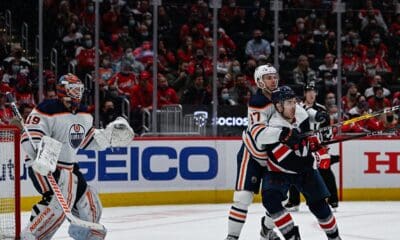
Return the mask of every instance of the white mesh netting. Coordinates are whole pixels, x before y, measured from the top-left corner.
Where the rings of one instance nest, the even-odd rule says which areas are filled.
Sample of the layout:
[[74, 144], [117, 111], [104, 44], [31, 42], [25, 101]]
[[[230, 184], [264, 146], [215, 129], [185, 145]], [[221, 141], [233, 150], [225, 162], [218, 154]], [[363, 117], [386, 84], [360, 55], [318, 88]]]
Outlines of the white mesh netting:
[[15, 141], [14, 131], [0, 128], [0, 239], [13, 239], [16, 235], [16, 213], [15, 198], [16, 194], [15, 189], [15, 159], [16, 161], [14, 139]]

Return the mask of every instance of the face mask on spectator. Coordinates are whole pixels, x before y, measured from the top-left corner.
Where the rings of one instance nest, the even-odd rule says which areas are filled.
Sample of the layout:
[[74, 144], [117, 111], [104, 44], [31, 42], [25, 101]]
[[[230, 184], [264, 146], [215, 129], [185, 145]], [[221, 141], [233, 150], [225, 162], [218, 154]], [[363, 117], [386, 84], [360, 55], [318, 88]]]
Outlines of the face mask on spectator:
[[17, 74], [20, 70], [21, 67], [18, 65], [14, 65], [16, 64], [12, 65], [12, 70], [14, 74]]
[[92, 40], [85, 40], [85, 46], [89, 48], [92, 47]]
[[353, 46], [357, 46], [358, 45], [360, 40], [358, 39], [352, 39], [352, 42]]
[[114, 114], [115, 110], [112, 106], [111, 108], [107, 108], [106, 110], [106, 114], [109, 115], [109, 116]]
[[235, 74], [240, 73], [241, 69], [240, 66], [233, 66], [232, 69], [233, 73], [237, 73]]
[[94, 11], [94, 6], [88, 6], [88, 9], [87, 9], [89, 13], [93, 13]]
[[255, 41], [260, 42], [261, 42], [262, 36], [256, 36], [254, 37]]
[[126, 54], [126, 57], [130, 60], [134, 60], [134, 56], [132, 52], [130, 52]]
[[391, 123], [394, 119], [394, 116], [387, 116], [386, 118], [387, 122]]
[[236, 6], [236, 3], [234, 2], [232, 2], [228, 5], [233, 8], [234, 7]]
[[152, 20], [146, 20], [145, 22], [147, 26], [150, 26], [152, 24]]
[[362, 101], [358, 103], [357, 106], [358, 108], [365, 111], [368, 110], [368, 102], [366, 101]]
[[149, 33], [147, 32], [143, 32], [140, 34], [144, 37], [148, 37], [149, 35]]
[[305, 27], [304, 23], [301, 23], [297, 25], [297, 27], [301, 32]]
[[230, 97], [229, 93], [223, 93], [222, 92], [221, 97], [223, 100], [228, 100]]
[[200, 54], [199, 54], [195, 56], [197, 57], [196, 58], [199, 60], [203, 60], [204, 56]]
[[226, 54], [225, 53], [221, 53], [220, 55], [219, 53], [219, 57], [222, 59], [226, 57]]
[[376, 45], [378, 45], [381, 41], [382, 40], [378, 37], [374, 37], [376, 38], [373, 38], [373, 43]]
[[132, 19], [130, 20], [129, 21], [129, 26], [134, 26], [136, 22], [134, 21], [136, 20]]
[[326, 101], [326, 105], [334, 105], [336, 102], [335, 98], [328, 98]]

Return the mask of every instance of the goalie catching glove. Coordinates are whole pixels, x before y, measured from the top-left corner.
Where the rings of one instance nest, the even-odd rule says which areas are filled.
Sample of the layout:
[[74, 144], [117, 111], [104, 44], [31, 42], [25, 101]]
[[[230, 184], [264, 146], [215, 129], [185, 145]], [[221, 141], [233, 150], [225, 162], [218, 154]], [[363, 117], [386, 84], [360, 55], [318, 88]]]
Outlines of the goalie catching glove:
[[134, 136], [134, 132], [125, 118], [117, 117], [117, 119], [107, 125], [105, 129], [99, 130], [94, 136], [97, 142], [102, 148], [113, 147], [124, 147], [128, 145], [132, 140]]
[[38, 146], [37, 153], [36, 157], [32, 164], [32, 168], [33, 170], [41, 175], [45, 176], [55, 171], [58, 159], [59, 156], [61, 151], [62, 145], [62, 143], [52, 138], [47, 136], [43, 136]]

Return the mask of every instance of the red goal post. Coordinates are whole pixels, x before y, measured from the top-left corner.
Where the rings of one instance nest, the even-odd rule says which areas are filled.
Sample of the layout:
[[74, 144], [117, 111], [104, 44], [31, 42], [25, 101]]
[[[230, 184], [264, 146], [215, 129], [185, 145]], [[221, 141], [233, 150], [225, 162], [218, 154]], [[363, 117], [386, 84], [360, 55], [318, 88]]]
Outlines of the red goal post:
[[20, 200], [20, 131], [17, 127], [11, 126], [0, 126], [0, 239], [18, 239], [21, 231]]

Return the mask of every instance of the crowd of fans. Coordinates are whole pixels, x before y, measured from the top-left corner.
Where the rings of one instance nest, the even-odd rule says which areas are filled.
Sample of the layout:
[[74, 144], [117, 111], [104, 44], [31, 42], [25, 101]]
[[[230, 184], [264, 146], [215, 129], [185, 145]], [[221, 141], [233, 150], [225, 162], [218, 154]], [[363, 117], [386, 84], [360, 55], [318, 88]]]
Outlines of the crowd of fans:
[[[253, 74], [257, 65], [273, 61], [275, 45], [278, 44], [281, 84], [290, 84], [301, 96], [303, 87], [310, 82], [316, 83], [319, 92], [318, 99], [320, 103], [325, 104], [334, 120], [338, 113], [336, 93], [337, 83], [341, 81], [343, 88], [342, 106], [345, 117], [351, 117], [399, 104], [400, 89], [393, 86], [399, 78], [400, 54], [400, 5], [397, 0], [344, 1], [348, 5], [343, 15], [342, 56], [343, 79], [338, 79], [336, 21], [336, 14], [332, 12], [334, 1], [314, 0], [307, 1], [284, 0], [284, 10], [280, 14], [278, 42], [273, 41], [273, 14], [270, 10], [270, 1], [264, 0], [247, 1], [235, 0], [224, 0], [218, 14], [219, 25], [218, 30], [217, 84], [220, 105], [246, 105], [250, 97], [256, 90]], [[101, 122], [105, 125], [120, 113], [122, 100], [127, 98], [130, 102], [131, 122], [136, 131], [140, 131], [143, 110], [151, 110], [153, 94], [152, 73], [154, 51], [152, 41], [153, 12], [149, 0], [104, 0], [100, 5], [101, 36], [99, 53], [100, 57], [99, 83], [101, 91]], [[212, 103], [212, 55], [213, 51], [212, 30], [212, 11], [205, 0], [190, 1], [163, 1], [163, 5], [158, 8], [158, 75], [158, 107], [173, 104], [208, 105]], [[58, 53], [58, 75], [67, 73], [73, 65], [77, 75], [84, 80], [87, 74], [94, 76], [95, 55], [94, 38], [95, 6], [92, 0], [45, 0], [45, 48], [54, 47]], [[37, 71], [32, 63], [28, 60], [19, 44], [10, 44], [6, 32], [0, 32], [0, 58], [2, 62], [0, 73], [0, 123], [7, 124], [11, 115], [3, 96], [6, 91], [14, 92], [21, 108], [27, 112], [34, 107], [38, 100], [37, 89]], [[375, 119], [350, 128], [345, 131], [360, 131], [365, 127], [374, 130], [390, 124], [397, 124], [397, 114], [388, 114], [382, 119]], [[46, 69], [44, 74], [46, 99], [55, 97], [55, 86], [58, 76]], [[93, 96], [93, 89], [87, 88], [86, 93]], [[12, 16], [18, 16], [18, 12], [14, 11]]]

